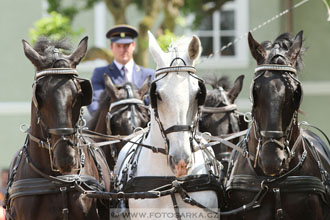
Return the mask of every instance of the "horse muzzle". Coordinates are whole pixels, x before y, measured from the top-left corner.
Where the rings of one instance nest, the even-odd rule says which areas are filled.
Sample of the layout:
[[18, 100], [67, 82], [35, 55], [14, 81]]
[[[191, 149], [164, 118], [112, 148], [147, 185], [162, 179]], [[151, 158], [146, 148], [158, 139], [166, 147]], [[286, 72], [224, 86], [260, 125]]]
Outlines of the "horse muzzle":
[[268, 139], [262, 146], [260, 152], [260, 157], [258, 161], [259, 165], [259, 166], [263, 171], [265, 175], [270, 176], [275, 176], [279, 175], [288, 168], [287, 165], [288, 155], [283, 146], [284, 146], [280, 141], [273, 139]]
[[77, 169], [78, 163], [78, 149], [74, 147], [73, 143], [71, 141], [67, 140], [63, 140], [59, 142], [58, 142], [55, 149], [54, 148], [53, 155], [54, 155], [53, 162], [54, 167], [56, 170], [57, 168], [60, 173], [65, 174], [69, 173], [73, 170]]
[[169, 164], [173, 173], [174, 173], [176, 177], [184, 176], [188, 174], [188, 171], [191, 166], [191, 157], [185, 157], [188, 159], [184, 159], [173, 156], [170, 155], [168, 161], [169, 159]]

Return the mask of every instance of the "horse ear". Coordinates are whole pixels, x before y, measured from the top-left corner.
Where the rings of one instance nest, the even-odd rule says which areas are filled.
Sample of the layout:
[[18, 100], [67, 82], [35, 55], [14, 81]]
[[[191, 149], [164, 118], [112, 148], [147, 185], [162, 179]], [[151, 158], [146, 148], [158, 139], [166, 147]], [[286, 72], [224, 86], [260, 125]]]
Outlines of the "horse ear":
[[196, 60], [199, 56], [201, 51], [200, 49], [201, 45], [200, 41], [198, 37], [194, 35], [189, 45], [188, 50], [188, 55], [190, 60], [192, 61]]
[[241, 75], [235, 80], [233, 88], [232, 87], [228, 93], [228, 97], [231, 101], [231, 103], [235, 103], [234, 102], [238, 96], [242, 89], [243, 85], [243, 81], [245, 76], [243, 75]]
[[138, 91], [139, 94], [142, 99], [149, 90], [151, 78], [153, 76], [149, 75], [146, 79], [141, 87]]
[[115, 101], [119, 99], [117, 93], [118, 95], [118, 90], [117, 88], [112, 81], [110, 77], [106, 74], [104, 74], [105, 83], [105, 87], [110, 97], [112, 102]]
[[23, 40], [22, 40], [24, 52], [26, 57], [32, 62], [34, 66], [38, 69], [41, 67], [41, 63], [42, 59], [40, 55], [39, 55], [37, 51], [35, 51], [32, 47], [27, 41]]
[[79, 64], [81, 60], [85, 55], [87, 51], [88, 39], [88, 38], [86, 35], [80, 42], [76, 50], [69, 56], [69, 60], [71, 61], [71, 67], [74, 68]]
[[250, 51], [252, 55], [257, 62], [258, 65], [263, 64], [265, 62], [266, 58], [266, 54], [267, 54], [265, 50], [262, 45], [261, 45], [255, 40], [254, 39], [250, 31], [248, 35], [248, 40]]
[[303, 31], [300, 31], [296, 36], [293, 43], [288, 52], [289, 57], [292, 63], [294, 64], [296, 61], [299, 54], [301, 50], [303, 39]]
[[149, 50], [154, 60], [158, 67], [159, 66], [165, 66], [164, 62], [162, 57], [164, 56], [164, 52], [163, 51], [160, 47], [152, 33], [149, 31], [148, 30], [149, 44]]

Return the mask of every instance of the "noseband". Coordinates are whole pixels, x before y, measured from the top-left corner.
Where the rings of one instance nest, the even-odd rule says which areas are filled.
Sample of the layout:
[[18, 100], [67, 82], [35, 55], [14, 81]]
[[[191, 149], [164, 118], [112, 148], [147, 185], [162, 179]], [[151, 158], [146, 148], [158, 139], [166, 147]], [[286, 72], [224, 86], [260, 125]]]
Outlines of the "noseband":
[[[178, 57], [173, 59], [169, 67], [161, 68], [155, 71], [155, 75], [156, 79], [159, 75], [164, 74], [163, 76], [151, 83], [150, 91], [151, 105], [154, 111], [155, 120], [156, 120], [159, 126], [161, 134], [164, 140], [166, 154], [168, 154], [170, 146], [169, 144], [169, 140], [167, 136], [168, 134], [176, 132], [182, 132], [187, 131], [191, 133], [190, 142], [191, 149], [193, 153], [193, 141], [196, 133], [197, 127], [200, 117], [200, 109], [198, 108], [197, 119], [193, 123], [193, 125], [175, 125], [171, 126], [165, 130], [161, 121], [159, 117], [157, 105], [157, 100], [156, 83], [167, 76], [169, 73], [173, 73], [186, 72], [191, 76], [198, 80], [198, 85], [199, 83], [200, 90], [197, 96], [197, 101], [199, 106], [203, 105], [205, 100], [206, 94], [206, 90], [204, 80], [200, 78], [196, 75], [196, 69], [192, 66], [186, 66], [185, 61], [181, 58]], [[173, 62], [178, 59], [184, 63], [184, 66], [176, 66], [172, 67]]]
[[[286, 162], [285, 166], [288, 166], [288, 164], [291, 160], [293, 156], [293, 151], [292, 153], [289, 147], [289, 142], [291, 138], [293, 127], [297, 122], [298, 111], [302, 98], [300, 99], [298, 109], [295, 110], [288, 126], [284, 131], [261, 131], [252, 112], [252, 121], [254, 126], [256, 139], [258, 140], [257, 152], [254, 163], [254, 167], [256, 167], [257, 162], [259, 155], [260, 149], [266, 144], [271, 142], [277, 144], [281, 149], [286, 151], [288, 155], [288, 159]], [[253, 89], [256, 79], [263, 75], [266, 71], [270, 70], [274, 71], [279, 74], [286, 74], [298, 84], [301, 89], [301, 82], [296, 78], [297, 70], [291, 66], [280, 65], [274, 64], [267, 64], [261, 65], [256, 67], [255, 72], [256, 73], [263, 71], [254, 78], [250, 88], [250, 98], [254, 109], [254, 104]], [[284, 137], [284, 141], [283, 143], [278, 140]], [[262, 138], [267, 139], [262, 144]], [[301, 91], [302, 92], [302, 88]]]

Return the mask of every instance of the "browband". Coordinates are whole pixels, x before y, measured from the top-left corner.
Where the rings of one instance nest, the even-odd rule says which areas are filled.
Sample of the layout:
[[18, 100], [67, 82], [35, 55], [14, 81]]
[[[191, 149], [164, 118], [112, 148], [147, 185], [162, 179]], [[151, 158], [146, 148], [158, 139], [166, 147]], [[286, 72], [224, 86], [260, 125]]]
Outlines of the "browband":
[[161, 68], [156, 70], [155, 75], [156, 77], [161, 74], [165, 73], [174, 72], [187, 72], [196, 73], [196, 71], [195, 67], [191, 66], [177, 66], [173, 67], [169, 67]]
[[78, 71], [74, 68], [49, 68], [35, 73], [35, 79], [37, 79], [43, 76], [48, 75], [73, 75], [78, 76]]
[[130, 104], [135, 104], [144, 105], [144, 102], [142, 100], [135, 98], [131, 98], [127, 99], [121, 100], [111, 103], [109, 110], [110, 112], [112, 108], [119, 105]]
[[226, 106], [220, 107], [212, 107], [202, 106], [201, 108], [201, 112], [206, 113], [224, 113], [237, 110], [237, 105], [235, 104], [231, 104]]
[[294, 73], [295, 75], [297, 74], [297, 70], [294, 67], [286, 65], [269, 64], [262, 64], [264, 65], [260, 65], [255, 68], [255, 73], [259, 71], [266, 70], [271, 70], [282, 71], [286, 71]]

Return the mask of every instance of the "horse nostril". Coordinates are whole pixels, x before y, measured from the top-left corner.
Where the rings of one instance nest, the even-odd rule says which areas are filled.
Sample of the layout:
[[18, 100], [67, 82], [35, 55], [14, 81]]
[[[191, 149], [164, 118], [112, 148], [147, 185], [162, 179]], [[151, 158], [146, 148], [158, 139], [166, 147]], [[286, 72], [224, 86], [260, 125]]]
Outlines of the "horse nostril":
[[188, 166], [186, 162], [184, 160], [180, 160], [177, 164], [175, 164], [176, 177], [178, 177], [182, 176], [187, 175]]

